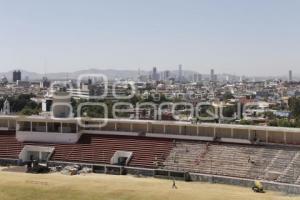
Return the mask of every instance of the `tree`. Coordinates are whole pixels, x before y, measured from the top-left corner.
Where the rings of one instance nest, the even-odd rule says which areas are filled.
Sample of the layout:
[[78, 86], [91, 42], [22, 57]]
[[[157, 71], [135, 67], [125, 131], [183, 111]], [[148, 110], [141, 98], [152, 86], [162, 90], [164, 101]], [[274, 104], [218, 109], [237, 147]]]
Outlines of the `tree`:
[[35, 110], [33, 109], [38, 109], [42, 106], [40, 104], [36, 103], [37, 102], [31, 100], [32, 96], [33, 97], [35, 96], [32, 94], [20, 94], [20, 95], [9, 97], [8, 100], [10, 103], [11, 108], [12, 112], [19, 112], [25, 108], [25, 107]]
[[270, 121], [269, 121], [268, 125], [271, 126], [286, 127], [295, 127], [296, 125], [295, 123], [287, 119], [275, 119]]
[[266, 111], [264, 114], [266, 117], [267, 118], [270, 120], [272, 120], [276, 118], [276, 116], [273, 112], [269, 111]]
[[3, 105], [5, 100], [6, 99], [2, 98], [0, 100], [0, 111], [3, 107]]
[[31, 115], [35, 115], [39, 114], [39, 110], [36, 108], [33, 109], [28, 107], [24, 107], [26, 108], [23, 108], [20, 112], [21, 115], [26, 115], [30, 116]]
[[235, 106], [227, 106], [222, 109], [222, 113], [224, 117], [233, 117], [233, 116], [236, 111]]
[[227, 91], [223, 94], [223, 100], [226, 100], [224, 101], [231, 99], [235, 98], [234, 97], [232, 93]]
[[241, 120], [240, 123], [242, 125], [253, 125], [253, 122], [248, 120]]
[[289, 97], [288, 104], [290, 109], [292, 113], [292, 116], [297, 119], [300, 119], [300, 98], [295, 97], [291, 97], [290, 99]]

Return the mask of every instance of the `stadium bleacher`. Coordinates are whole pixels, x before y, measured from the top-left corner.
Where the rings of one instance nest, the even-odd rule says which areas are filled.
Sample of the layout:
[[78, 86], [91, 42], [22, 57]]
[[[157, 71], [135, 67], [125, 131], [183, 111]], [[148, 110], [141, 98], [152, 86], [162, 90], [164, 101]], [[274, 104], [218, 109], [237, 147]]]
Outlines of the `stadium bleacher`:
[[84, 134], [76, 144], [57, 144], [30, 142], [21, 143], [16, 140], [15, 131], [0, 131], [0, 159], [17, 159], [24, 145], [49, 146], [56, 148], [50, 160], [54, 161], [91, 163], [96, 164], [110, 164], [110, 160], [116, 151], [126, 151], [134, 153], [128, 164], [130, 166], [148, 168], [156, 168], [184, 172], [190, 172], [219, 175], [234, 177], [256, 179], [260, 179], [287, 183], [300, 184], [300, 147], [294, 146], [276, 145], [259, 145], [235, 144], [215, 142], [206, 142], [186, 140], [175, 140], [164, 138], [157, 138], [134, 136], [127, 136], [88, 134]]
[[190, 142], [186, 141], [177, 141], [176, 144], [167, 158], [164, 163], [164, 169], [189, 172], [193, 172], [219, 175], [235, 177], [255, 179], [261, 179], [289, 183], [295, 183], [299, 184], [300, 178], [300, 169], [299, 171], [300, 164], [299, 147], [275, 146], [267, 146], [247, 145], [216, 143]]
[[150, 138], [143, 137], [125, 136], [101, 135], [84, 134], [77, 144], [60, 144], [34, 143], [30, 142], [20, 143], [17, 141], [13, 132], [1, 131], [0, 136], [0, 158], [12, 158], [17, 159], [20, 152], [24, 145], [51, 146], [55, 147], [55, 151], [50, 160], [56, 161], [77, 162], [97, 163], [110, 164], [110, 159], [116, 151], [129, 151], [134, 153], [129, 163], [130, 166], [147, 167], [155, 168], [158, 167], [157, 163], [162, 163], [167, 156], [172, 147], [172, 140], [168, 139]]

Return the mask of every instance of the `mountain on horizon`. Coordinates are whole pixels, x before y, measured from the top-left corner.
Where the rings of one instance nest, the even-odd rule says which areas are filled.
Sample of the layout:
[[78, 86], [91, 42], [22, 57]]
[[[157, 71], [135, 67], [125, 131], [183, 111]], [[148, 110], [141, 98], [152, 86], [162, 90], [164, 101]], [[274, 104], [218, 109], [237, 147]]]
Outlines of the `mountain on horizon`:
[[[85, 74], [103, 74], [109, 77], [109, 79], [128, 79], [126, 78], [132, 79], [136, 79], [138, 75], [138, 70], [133, 70], [111, 69], [101, 69], [92, 68], [88, 69], [85, 69], [72, 72], [65, 72], [51, 73], [43, 74], [24, 70], [20, 70], [22, 73], [22, 80], [25, 80], [26, 76], [27, 78], [28, 76], [29, 80], [41, 80], [45, 75], [48, 79], [53, 80], [60, 80], [77, 79], [80, 75]], [[4, 76], [10, 81], [12, 81], [13, 70], [11, 70], [7, 72], [0, 72], [0, 78]], [[280, 76], [274, 76], [270, 77], [266, 76], [262, 77], [260, 76], [254, 77], [252, 78], [257, 78], [260, 80], [272, 78], [276, 78], [284, 80], [288, 77], [283, 75], [282, 75]], [[183, 72], [184, 76], [189, 77], [193, 76], [194, 73], [196, 73], [195, 71], [187, 70], [183, 70]], [[142, 70], [139, 72], [143, 75], [150, 75], [151, 71]], [[177, 70], [170, 70], [171, 74], [171, 75], [176, 77], [178, 72]], [[217, 76], [224, 77], [231, 74], [222, 73]], [[205, 77], [209, 77], [209, 74], [198, 72], [200, 73]], [[294, 79], [298, 79], [298, 75], [294, 75]], [[236, 75], [232, 75], [230, 76], [238, 77], [240, 77]]]

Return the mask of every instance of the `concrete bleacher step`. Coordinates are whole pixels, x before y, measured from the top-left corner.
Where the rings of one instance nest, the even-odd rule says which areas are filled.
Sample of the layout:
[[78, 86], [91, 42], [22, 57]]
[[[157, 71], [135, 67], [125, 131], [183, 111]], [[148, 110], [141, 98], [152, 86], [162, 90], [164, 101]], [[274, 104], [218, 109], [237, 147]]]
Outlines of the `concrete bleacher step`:
[[281, 175], [278, 178], [278, 180], [284, 182], [288, 182], [292, 180], [297, 181], [297, 177], [295, 177], [295, 174], [294, 165], [297, 160], [298, 158], [299, 160], [300, 154], [299, 152], [296, 152], [293, 157], [288, 164]]
[[[264, 178], [268, 172], [274, 170], [283, 172], [284, 171], [282, 180], [286, 180], [290, 179], [292, 170], [287, 166], [295, 165], [299, 159], [299, 167], [300, 165], [300, 159], [295, 155], [295, 151], [293, 147], [286, 148], [269, 146], [267, 147], [245, 145], [227, 144], [209, 144], [208, 151], [203, 153], [206, 146], [204, 143], [200, 143], [196, 144], [182, 141], [177, 143], [172, 150], [164, 163], [166, 169], [179, 169], [186, 171], [190, 171], [202, 173], [211, 173], [221, 175], [249, 178], [257, 178], [259, 177]], [[300, 181], [300, 168], [299, 170], [299, 174], [298, 184]]]

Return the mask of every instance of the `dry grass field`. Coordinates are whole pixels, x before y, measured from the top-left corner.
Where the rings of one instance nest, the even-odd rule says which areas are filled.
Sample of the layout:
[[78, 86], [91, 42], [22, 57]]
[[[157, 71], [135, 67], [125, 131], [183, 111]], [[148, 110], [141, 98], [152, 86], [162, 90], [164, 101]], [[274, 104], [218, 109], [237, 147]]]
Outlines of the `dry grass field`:
[[286, 195], [269, 191], [264, 194], [253, 193], [250, 188], [232, 186], [217, 184], [202, 183], [177, 181], [178, 189], [171, 189], [172, 181], [152, 178], [139, 178], [131, 176], [121, 176], [98, 174], [93, 174], [74, 176], [68, 176], [57, 173], [53, 174], [29, 174], [17, 172], [8, 172], [0, 171], [0, 200], [57, 200], [61, 199], [66, 200], [163, 200], [193, 200], [197, 199], [210, 200], [224, 199], [237, 200], [289, 200], [300, 199], [300, 197]]

